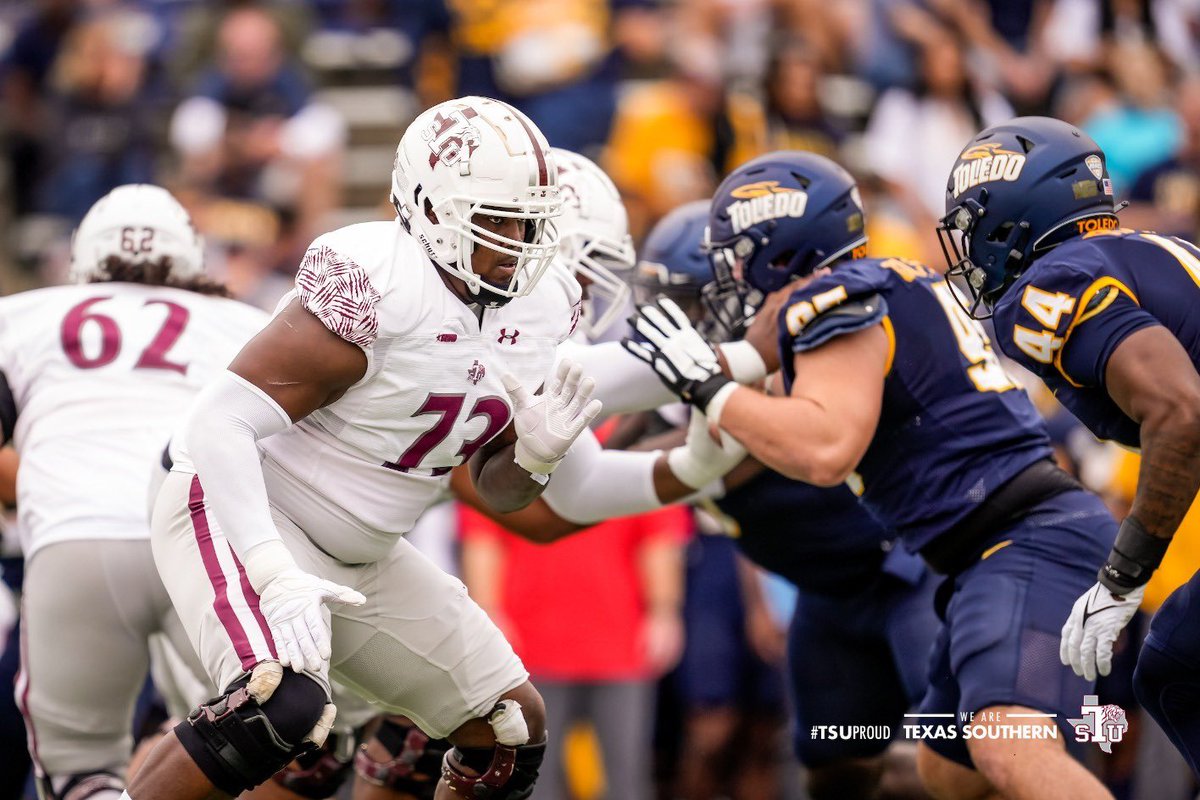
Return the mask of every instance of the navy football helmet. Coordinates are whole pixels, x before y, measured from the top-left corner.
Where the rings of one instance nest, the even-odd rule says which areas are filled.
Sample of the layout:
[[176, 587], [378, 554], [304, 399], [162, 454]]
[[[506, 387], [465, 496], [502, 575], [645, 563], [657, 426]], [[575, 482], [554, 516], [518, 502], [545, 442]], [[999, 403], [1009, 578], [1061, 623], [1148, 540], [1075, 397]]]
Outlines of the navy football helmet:
[[755, 159], [732, 171], [719, 186], [711, 204], [706, 243], [716, 282], [706, 295], [714, 315], [727, 327], [740, 326], [766, 295], [866, 245], [865, 219], [857, 186], [851, 175], [830, 159], [805, 151], [777, 151]]
[[990, 317], [990, 308], [1007, 288], [1035, 259], [1066, 239], [1091, 230], [1117, 227], [1112, 187], [1101, 148], [1087, 135], [1070, 124], [1048, 117], [1021, 117], [987, 129], [975, 136], [960, 154], [947, 183], [946, 214], [937, 230], [948, 265], [948, 275], [963, 276], [973, 299], [968, 313], [977, 318]]
[[639, 306], [651, 302], [661, 293], [676, 302], [695, 322], [701, 315], [700, 298], [701, 288], [712, 281], [712, 272], [702, 247], [705, 229], [708, 223], [709, 200], [699, 200], [680, 206], [662, 218], [649, 233], [641, 248], [641, 254], [632, 278], [634, 297]]

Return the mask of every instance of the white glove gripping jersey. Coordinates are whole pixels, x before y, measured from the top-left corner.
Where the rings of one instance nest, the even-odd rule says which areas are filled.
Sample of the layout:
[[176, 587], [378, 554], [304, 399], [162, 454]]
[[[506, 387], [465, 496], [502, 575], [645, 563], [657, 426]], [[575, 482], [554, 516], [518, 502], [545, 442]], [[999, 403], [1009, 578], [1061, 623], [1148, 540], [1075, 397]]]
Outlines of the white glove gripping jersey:
[[363, 348], [368, 364], [364, 377], [333, 403], [259, 443], [268, 457], [264, 470], [272, 505], [295, 521], [324, 551], [347, 563], [366, 563], [381, 558], [443, 490], [450, 471], [508, 426], [513, 412], [499, 376], [510, 370], [531, 393], [549, 376], [557, 345], [571, 334], [580, 313], [580, 286], [559, 264], [551, 267], [527, 296], [516, 298], [500, 309], [485, 311], [482, 320], [443, 284], [438, 269], [398, 221], [355, 224], [319, 237], [311, 244], [297, 275], [296, 288], [281, 300], [280, 310], [295, 298], [338, 336]]
[[26, 558], [48, 543], [84, 539], [148, 539], [147, 491], [169, 437], [202, 385], [219, 373], [268, 319], [262, 311], [238, 302], [177, 289], [126, 283], [93, 283], [35, 290], [0, 299], [0, 365], [16, 402], [17, 418], [13, 439], [20, 456], [17, 491], [19, 526]]

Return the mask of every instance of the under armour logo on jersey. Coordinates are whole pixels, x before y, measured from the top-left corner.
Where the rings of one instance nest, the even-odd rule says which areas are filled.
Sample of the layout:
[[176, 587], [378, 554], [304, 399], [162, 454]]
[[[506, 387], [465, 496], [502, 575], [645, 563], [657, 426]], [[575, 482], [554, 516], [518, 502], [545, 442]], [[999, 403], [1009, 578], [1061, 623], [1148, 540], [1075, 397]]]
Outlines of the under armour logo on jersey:
[[453, 333], [441, 333], [436, 336], [436, 342], [448, 343], [457, 342], [457, 334]]
[[477, 385], [482, 380], [486, 373], [485, 367], [477, 360], [475, 360], [471, 367], [468, 369], [467, 378], [473, 385]]
[[501, 328], [497, 340], [498, 343], [508, 342], [510, 344], [515, 344], [520, 332], [515, 328], [511, 334], [507, 333], [507, 328]]

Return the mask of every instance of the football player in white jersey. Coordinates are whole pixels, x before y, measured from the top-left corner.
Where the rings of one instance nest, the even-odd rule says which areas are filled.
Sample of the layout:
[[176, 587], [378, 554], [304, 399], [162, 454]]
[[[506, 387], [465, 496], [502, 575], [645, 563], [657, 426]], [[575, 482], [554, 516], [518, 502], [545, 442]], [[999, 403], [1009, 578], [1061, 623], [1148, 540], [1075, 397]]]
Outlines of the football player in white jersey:
[[[605, 395], [619, 409], [643, 409], [678, 401], [644, 364], [615, 342], [590, 346], [589, 338], [606, 330], [625, 307], [630, 289], [618, 273], [630, 271], [636, 257], [628, 230], [628, 217], [616, 187], [598, 165], [578, 154], [555, 147], [552, 151], [563, 201], [557, 262], [580, 281], [584, 293], [581, 318], [569, 340], [558, 345], [558, 361], [578, 360], [612, 378], [615, 391], [597, 382], [596, 396]], [[557, 517], [547, 503], [581, 523], [660, 507], [706, 488], [711, 494], [718, 478], [740, 461], [744, 452], [730, 439], [722, 450], [698, 422], [695, 430], [703, 434], [667, 454], [603, 451], [590, 431], [583, 431], [543, 496], [519, 513], [520, 531], [536, 539], [586, 527]], [[355, 800], [429, 800], [445, 743], [431, 739], [404, 718], [392, 716], [383, 722], [354, 760], [358, 776]], [[483, 505], [464, 465], [451, 473], [454, 493], [471, 504]]]
[[444, 488], [450, 468], [467, 461], [482, 498], [499, 509], [519, 509], [539, 495], [573, 442], [601, 410], [577, 365], [554, 366], [556, 345], [569, 335], [581, 312], [579, 283], [552, 262], [558, 245], [553, 222], [561, 206], [554, 159], [542, 135], [522, 113], [499, 101], [470, 96], [434, 106], [412, 122], [398, 146], [391, 191], [398, 219], [345, 227], [314, 240], [273, 320], [198, 397], [182, 436], [181, 456], [159, 493], [151, 527], [155, 559], [195, 648], [223, 694], [195, 711], [155, 748], [125, 794], [137, 800], [186, 800], [236, 794], [260, 783], [325, 737], [335, 710], [329, 702], [329, 675], [381, 708], [407, 716], [429, 735], [451, 740], [436, 797], [523, 798], [531, 791], [544, 750], [543, 705], [510, 645], [458, 582], [423, 557], [401, 536]]
[[203, 384], [216, 375], [268, 319], [261, 311], [226, 298], [224, 289], [203, 274], [202, 243], [185, 210], [161, 187], [131, 184], [117, 188], [93, 205], [72, 238], [71, 285], [24, 292], [0, 300], [0, 426], [5, 440], [12, 439], [20, 456], [17, 484], [18, 515], [27, 567], [24, 589], [22, 667], [16, 693], [24, 713], [43, 799], [118, 798], [132, 749], [131, 716], [149, 666], [148, 637], [160, 631], [190, 660], [197, 677], [204, 676], [152, 561], [146, 500], [150, 479], [171, 432]]

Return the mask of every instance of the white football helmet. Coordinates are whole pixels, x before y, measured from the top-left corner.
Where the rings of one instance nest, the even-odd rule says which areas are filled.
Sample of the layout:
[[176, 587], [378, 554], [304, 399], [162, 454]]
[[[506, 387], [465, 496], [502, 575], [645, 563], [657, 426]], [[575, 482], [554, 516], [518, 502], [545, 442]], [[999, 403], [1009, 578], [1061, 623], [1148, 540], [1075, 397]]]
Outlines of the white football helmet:
[[[405, 227], [421, 242], [431, 259], [440, 267], [462, 279], [483, 305], [494, 308], [530, 292], [552, 261], [558, 249], [558, 233], [553, 221], [561, 211], [557, 172], [547, 141], [532, 121], [515, 108], [494, 99], [472, 96], [437, 104], [412, 121], [398, 145], [392, 177], [392, 201]], [[471, 256], [477, 244], [516, 258], [515, 271], [505, 287], [483, 282], [473, 270]], [[526, 232], [523, 240], [498, 236], [473, 223], [476, 214], [526, 219]]]
[[167, 258], [171, 276], [177, 280], [203, 274], [203, 240], [193, 225], [189, 214], [167, 190], [151, 184], [130, 184], [116, 187], [91, 207], [73, 234], [68, 279], [73, 282], [84, 283], [108, 278], [105, 261], [112, 256], [132, 263], [155, 263]]
[[[563, 204], [562, 218], [558, 223], [560, 234], [560, 260], [588, 282], [588, 299], [583, 305], [581, 321], [588, 336], [594, 338], [609, 326], [623, 310], [630, 291], [626, 281], [613, 270], [624, 272], [634, 268], [636, 256], [628, 227], [628, 215], [616, 186], [598, 165], [577, 153], [553, 147]], [[597, 313], [596, 298], [602, 299], [603, 312]]]

